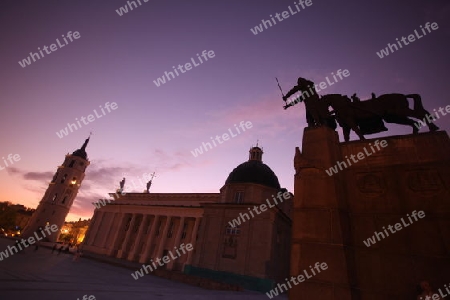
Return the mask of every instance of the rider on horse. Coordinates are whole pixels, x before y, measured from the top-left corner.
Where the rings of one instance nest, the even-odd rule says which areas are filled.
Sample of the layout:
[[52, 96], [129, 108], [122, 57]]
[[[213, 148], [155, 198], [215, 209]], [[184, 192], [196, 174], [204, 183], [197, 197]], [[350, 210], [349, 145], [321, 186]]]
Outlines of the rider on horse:
[[[297, 83], [283, 98], [284, 102], [292, 95], [300, 91], [301, 93], [299, 99], [305, 103], [306, 112], [306, 116], [308, 127], [318, 126], [327, 124], [327, 119], [330, 119], [330, 114], [326, 105], [319, 101], [319, 96], [315, 90], [314, 83], [299, 76]], [[292, 101], [291, 103], [287, 104], [287, 107], [291, 106]]]

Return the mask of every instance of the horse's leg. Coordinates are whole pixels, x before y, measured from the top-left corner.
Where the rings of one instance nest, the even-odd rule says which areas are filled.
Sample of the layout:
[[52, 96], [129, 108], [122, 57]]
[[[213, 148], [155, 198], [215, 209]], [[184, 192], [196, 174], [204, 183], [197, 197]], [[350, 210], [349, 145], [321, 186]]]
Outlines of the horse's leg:
[[314, 120], [310, 112], [308, 111], [310, 110], [306, 110], [306, 118], [308, 126], [309, 127], [314, 127], [315, 123], [314, 125]]
[[347, 143], [350, 139], [350, 127], [346, 126], [341, 127], [343, 128], [343, 131], [344, 139]]
[[365, 137], [364, 136], [359, 129], [359, 128], [356, 124], [352, 127], [351, 127], [353, 131], [357, 134], [360, 139], [361, 140], [365, 140]]
[[[439, 130], [439, 127], [432, 122], [428, 122], [427, 125], [430, 131], [435, 131]], [[423, 109], [424, 115], [428, 115], [432, 116], [431, 115], [428, 111], [424, 109], [424, 111]], [[433, 117], [432, 117], [434, 122], [435, 118]]]
[[396, 116], [391, 115], [387, 115], [383, 117], [383, 120], [388, 123], [393, 123], [398, 124], [411, 126], [413, 130], [413, 134], [417, 134], [419, 132], [419, 128], [416, 126], [416, 122], [407, 116], [405, 116], [409, 114], [402, 113], [402, 115], [394, 115]]
[[[422, 101], [420, 95], [416, 94], [412, 94], [408, 95], [404, 95], [408, 98], [412, 98], [414, 102], [414, 108], [415, 109], [411, 110], [412, 114], [411, 116], [418, 119], [423, 120], [427, 119], [427, 127], [428, 125], [430, 131], [435, 131], [439, 130], [439, 127], [437, 126], [432, 122], [433, 121], [435, 120], [433, 116], [423, 107]], [[427, 118], [427, 114], [428, 115], [432, 118], [432, 121], [431, 121]]]
[[413, 134], [417, 134], [419, 130], [416, 126], [416, 122], [413, 120], [407, 117], [399, 116], [395, 116], [397, 117], [386, 117], [384, 120], [389, 123], [394, 123], [398, 124], [411, 126], [413, 130]]
[[[407, 111], [407, 115], [408, 117], [412, 117], [421, 120], [428, 120], [424, 123], [426, 123], [430, 131], [435, 131], [439, 130], [439, 127], [435, 125], [432, 121], [429, 121], [429, 119], [432, 119], [434, 121], [435, 119], [428, 111], [424, 109], [418, 110], [412, 110], [408, 108]], [[415, 134], [417, 130], [418, 132], [418, 127], [417, 129], [415, 125], [414, 128]], [[427, 118], [427, 115], [431, 116], [431, 118]]]
[[365, 138], [363, 134], [361, 132], [357, 124], [354, 120], [355, 119], [353, 119], [348, 122], [348, 127], [350, 127], [357, 135], [360, 139], [361, 140], [365, 140]]

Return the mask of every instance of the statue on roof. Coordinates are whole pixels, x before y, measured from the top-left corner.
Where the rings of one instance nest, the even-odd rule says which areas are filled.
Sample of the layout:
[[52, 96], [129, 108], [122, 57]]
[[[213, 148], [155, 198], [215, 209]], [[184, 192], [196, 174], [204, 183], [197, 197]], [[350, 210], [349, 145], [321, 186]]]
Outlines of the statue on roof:
[[124, 188], [125, 180], [125, 176], [122, 180], [121, 182], [120, 180], [120, 191], [122, 192]]

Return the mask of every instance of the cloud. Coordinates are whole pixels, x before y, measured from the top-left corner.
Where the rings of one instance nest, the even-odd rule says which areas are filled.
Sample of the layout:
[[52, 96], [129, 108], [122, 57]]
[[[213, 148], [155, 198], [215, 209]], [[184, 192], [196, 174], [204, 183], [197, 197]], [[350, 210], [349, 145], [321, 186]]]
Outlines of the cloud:
[[23, 179], [28, 180], [41, 181], [45, 180], [50, 181], [54, 173], [52, 172], [27, 172], [14, 167], [9, 167], [7, 170], [8, 174], [15, 176], [21, 176]]
[[6, 169], [8, 174], [13, 175], [20, 174], [21, 172], [18, 168], [14, 167], [10, 167]]
[[23, 174], [23, 178], [26, 180], [33, 180], [37, 181], [50, 180], [54, 174], [55, 173], [49, 172], [28, 172]]

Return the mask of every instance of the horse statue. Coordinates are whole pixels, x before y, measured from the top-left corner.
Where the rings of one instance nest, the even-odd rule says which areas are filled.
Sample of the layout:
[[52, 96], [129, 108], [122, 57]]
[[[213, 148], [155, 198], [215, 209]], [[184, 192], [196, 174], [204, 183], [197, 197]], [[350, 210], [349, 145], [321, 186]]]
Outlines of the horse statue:
[[[431, 114], [423, 107], [420, 95], [416, 94], [403, 94], [393, 93], [391, 94], [386, 94], [364, 101], [355, 101], [351, 102], [347, 96], [338, 94], [326, 95], [321, 99], [327, 106], [331, 106], [335, 112], [336, 119], [343, 129], [345, 142], [349, 140], [350, 129], [352, 129], [362, 141], [364, 138], [364, 134], [371, 134], [381, 132], [387, 130], [383, 122], [400, 124], [412, 126], [413, 134], [417, 134], [419, 130], [417, 126], [415, 126], [416, 122], [410, 118], [422, 120]], [[439, 129], [433, 122], [427, 122], [430, 131], [435, 131]], [[414, 108], [410, 110], [408, 99], [413, 99]]]
[[[350, 134], [350, 129], [354, 131], [361, 140], [365, 140], [364, 135], [377, 133], [389, 130], [385, 127], [384, 122], [390, 123], [394, 123], [411, 126], [414, 134], [418, 133], [418, 127], [415, 126], [416, 122], [409, 118], [415, 118], [421, 120], [426, 118], [430, 113], [423, 107], [420, 95], [416, 94], [409, 94], [407, 95], [395, 93], [391, 94], [386, 94], [376, 97], [372, 92], [372, 100], [361, 101], [355, 94], [352, 96], [353, 102], [346, 95], [336, 94], [330, 94], [319, 97], [315, 90], [313, 81], [302, 78], [298, 78], [297, 86], [295, 86], [282, 98], [285, 102], [288, 97], [297, 92], [301, 92], [301, 96], [294, 101], [286, 104], [285, 109], [299, 102], [304, 102], [306, 110], [307, 120], [309, 127], [325, 125], [329, 124], [331, 120], [338, 123], [343, 128], [344, 140], [349, 142]], [[433, 122], [427, 122], [430, 131], [435, 131], [439, 129]], [[410, 110], [408, 99], [413, 99], [414, 104], [414, 108]], [[329, 113], [328, 109], [331, 105], [333, 111]]]

